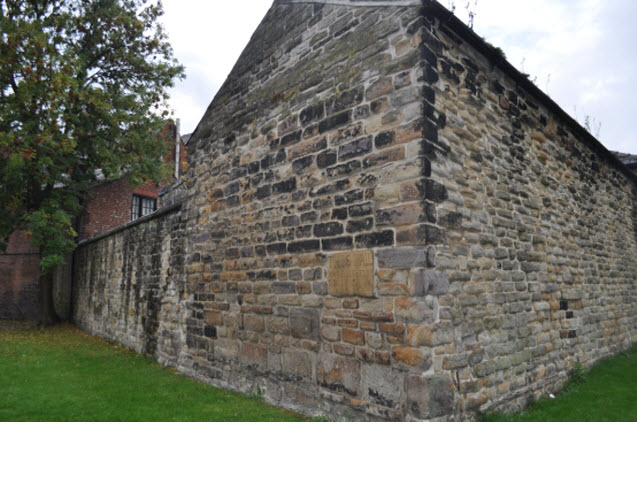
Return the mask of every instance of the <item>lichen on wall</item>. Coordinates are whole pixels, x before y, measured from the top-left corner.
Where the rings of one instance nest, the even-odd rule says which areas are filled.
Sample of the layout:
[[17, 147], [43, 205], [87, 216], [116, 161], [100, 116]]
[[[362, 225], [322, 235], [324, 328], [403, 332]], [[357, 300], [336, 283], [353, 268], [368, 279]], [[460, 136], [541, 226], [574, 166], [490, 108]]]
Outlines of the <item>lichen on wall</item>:
[[180, 303], [185, 295], [184, 279], [185, 233], [179, 206], [161, 211], [130, 226], [81, 244], [75, 255], [72, 305], [74, 322], [81, 328], [91, 333], [113, 339], [132, 349], [157, 357], [163, 364], [176, 365], [186, 329], [182, 322]]

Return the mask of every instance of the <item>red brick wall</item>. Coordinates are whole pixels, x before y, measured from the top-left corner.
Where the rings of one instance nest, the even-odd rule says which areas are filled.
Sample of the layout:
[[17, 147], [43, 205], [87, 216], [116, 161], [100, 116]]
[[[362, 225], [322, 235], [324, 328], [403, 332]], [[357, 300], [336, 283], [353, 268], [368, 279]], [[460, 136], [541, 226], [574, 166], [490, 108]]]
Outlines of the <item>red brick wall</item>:
[[40, 270], [38, 249], [33, 247], [23, 233], [16, 232], [10, 238], [9, 245], [5, 254], [0, 254], [0, 318], [22, 319], [36, 321], [38, 313], [38, 297]]
[[[120, 179], [97, 186], [91, 190], [89, 199], [86, 204], [81, 218], [79, 236], [80, 240], [89, 239], [106, 232], [131, 221], [131, 215], [132, 195], [135, 194], [158, 199], [158, 192], [165, 185], [158, 185], [153, 182], [148, 182], [132, 190], [126, 179]], [[187, 162], [186, 148], [182, 141], [180, 148], [180, 176], [185, 169]], [[170, 139], [175, 139], [175, 126], [171, 124], [166, 127], [164, 134]], [[174, 171], [175, 152], [174, 147], [163, 161], [172, 165]], [[161, 207], [158, 200], [157, 208]]]
[[80, 240], [89, 239], [95, 236], [113, 229], [131, 221], [131, 206], [133, 193], [148, 197], [157, 198], [160, 187], [153, 182], [149, 182], [138, 187], [133, 190], [125, 178], [103, 184], [95, 187], [91, 190], [89, 200], [86, 202], [80, 225]]
[[[0, 255], [0, 318], [37, 320], [38, 312], [38, 300], [40, 269], [39, 260], [39, 250], [33, 247], [23, 233], [16, 232], [11, 236], [7, 251]], [[132, 190], [125, 178], [98, 185], [92, 189], [80, 220], [79, 240], [89, 239], [131, 221], [131, 206], [133, 193], [147, 197], [158, 198], [158, 192], [163, 186], [150, 181]], [[187, 158], [185, 146], [182, 141], [180, 151], [180, 176], [185, 169]], [[170, 142], [175, 138], [175, 126], [169, 123], [163, 133]], [[174, 169], [175, 153], [174, 148], [163, 161], [172, 164]]]

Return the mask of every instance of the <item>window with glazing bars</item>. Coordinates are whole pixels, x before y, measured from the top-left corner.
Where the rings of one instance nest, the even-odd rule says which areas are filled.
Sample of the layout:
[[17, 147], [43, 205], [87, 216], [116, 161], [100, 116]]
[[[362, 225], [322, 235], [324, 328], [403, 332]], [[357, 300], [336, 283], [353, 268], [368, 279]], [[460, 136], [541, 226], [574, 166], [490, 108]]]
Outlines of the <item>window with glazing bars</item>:
[[139, 195], [133, 194], [132, 200], [131, 213], [131, 220], [135, 220], [141, 217], [148, 215], [156, 210], [157, 200], [154, 198], [146, 197]]

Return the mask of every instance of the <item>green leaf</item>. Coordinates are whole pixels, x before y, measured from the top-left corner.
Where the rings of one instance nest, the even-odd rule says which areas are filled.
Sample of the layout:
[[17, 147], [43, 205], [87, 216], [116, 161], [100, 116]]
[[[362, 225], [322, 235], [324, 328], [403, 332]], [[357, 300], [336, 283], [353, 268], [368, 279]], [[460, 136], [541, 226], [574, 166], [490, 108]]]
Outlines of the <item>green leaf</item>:
[[20, 2], [0, 0], [0, 199], [0, 238], [3, 242], [14, 229], [27, 228], [31, 232], [33, 243], [41, 248], [43, 270], [52, 269], [75, 246], [73, 220], [77, 217], [88, 190], [95, 181], [95, 171], [100, 168], [108, 177], [116, 178], [128, 175], [132, 182], [159, 181], [165, 177], [163, 159], [169, 142], [161, 134], [166, 122], [160, 112], [167, 97], [167, 89], [185, 76], [157, 20], [163, 13], [161, 3], [141, 0], [95, 0], [90, 2], [25, 0]]

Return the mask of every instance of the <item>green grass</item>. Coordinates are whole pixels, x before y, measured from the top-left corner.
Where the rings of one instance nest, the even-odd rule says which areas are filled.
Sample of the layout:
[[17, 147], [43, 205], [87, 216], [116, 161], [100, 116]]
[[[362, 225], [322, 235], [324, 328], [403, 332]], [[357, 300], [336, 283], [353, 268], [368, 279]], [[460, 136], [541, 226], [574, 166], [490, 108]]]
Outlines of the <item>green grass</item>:
[[586, 373], [578, 366], [571, 374], [571, 378], [562, 392], [554, 399], [544, 398], [521, 413], [513, 414], [490, 413], [480, 419], [486, 421], [559, 422], [632, 422], [637, 421], [637, 345], [634, 345], [631, 349], [599, 363]]
[[273, 421], [304, 421], [305, 417], [265, 404], [256, 395], [248, 396], [205, 385], [109, 341], [87, 335], [70, 326], [61, 326], [44, 330], [0, 331], [0, 421], [241, 421], [250, 422]]

